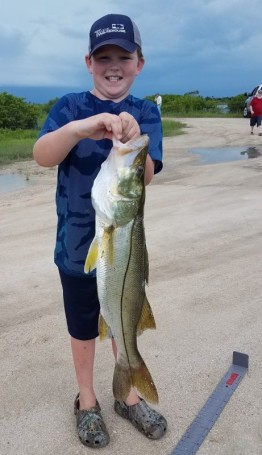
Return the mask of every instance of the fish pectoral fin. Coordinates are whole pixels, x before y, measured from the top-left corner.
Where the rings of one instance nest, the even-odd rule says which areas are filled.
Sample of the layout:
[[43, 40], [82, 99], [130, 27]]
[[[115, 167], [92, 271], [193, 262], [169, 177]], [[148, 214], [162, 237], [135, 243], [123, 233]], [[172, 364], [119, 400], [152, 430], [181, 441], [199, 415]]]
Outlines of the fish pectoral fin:
[[84, 268], [84, 272], [87, 273], [88, 273], [95, 269], [97, 264], [98, 254], [98, 243], [96, 239], [97, 238], [94, 238], [89, 248], [85, 263]]
[[145, 294], [141, 313], [139, 321], [137, 327], [137, 335], [140, 335], [144, 330], [149, 329], [155, 329], [156, 325], [152, 310]]
[[99, 336], [100, 340], [104, 340], [106, 338], [112, 338], [112, 335], [110, 327], [109, 327], [104, 318], [101, 313], [99, 316]]

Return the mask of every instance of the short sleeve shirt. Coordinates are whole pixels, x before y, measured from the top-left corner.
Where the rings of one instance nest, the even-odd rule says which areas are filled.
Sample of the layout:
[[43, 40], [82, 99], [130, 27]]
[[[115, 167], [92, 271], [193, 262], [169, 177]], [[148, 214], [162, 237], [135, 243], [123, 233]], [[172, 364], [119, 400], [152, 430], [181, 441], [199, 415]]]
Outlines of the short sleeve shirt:
[[253, 108], [254, 112], [254, 116], [262, 116], [262, 98], [259, 98], [255, 96], [251, 102], [252, 103], [250, 103]]
[[[84, 276], [84, 263], [91, 242], [95, 234], [95, 213], [91, 201], [91, 191], [94, 180], [100, 169], [101, 165], [108, 155], [112, 147], [112, 140], [106, 139], [97, 141], [90, 139], [83, 139], [78, 142], [63, 161], [59, 164], [58, 169], [56, 197], [57, 215], [58, 219], [54, 261], [61, 270], [70, 275]], [[53, 106], [43, 126], [40, 136], [58, 129], [71, 121], [83, 119], [97, 114], [106, 112], [118, 115], [124, 111], [130, 113], [137, 121], [140, 126], [141, 134], [149, 134], [149, 154], [155, 162], [155, 174], [162, 169], [162, 126], [158, 110], [153, 102], [136, 98], [131, 95], [121, 101], [116, 103], [110, 100], [100, 100], [89, 92], [66, 94]]]

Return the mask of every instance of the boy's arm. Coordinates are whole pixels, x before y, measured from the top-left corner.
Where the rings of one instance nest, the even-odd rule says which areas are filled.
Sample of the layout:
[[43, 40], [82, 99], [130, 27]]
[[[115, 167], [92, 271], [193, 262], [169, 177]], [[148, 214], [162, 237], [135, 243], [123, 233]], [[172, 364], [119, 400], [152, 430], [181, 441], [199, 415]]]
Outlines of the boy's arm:
[[40, 165], [46, 167], [51, 167], [56, 165], [63, 161], [63, 160], [68, 154], [78, 141], [78, 139], [75, 131], [74, 122], [70, 122], [64, 126], [52, 132], [47, 133], [39, 138], [35, 144], [33, 148], [33, 155], [36, 162]]
[[33, 154], [35, 159], [38, 164], [47, 167], [54, 166], [62, 162], [75, 145], [82, 139], [87, 138], [98, 140], [106, 138], [110, 139], [114, 136], [116, 139], [121, 140], [124, 135], [125, 143], [130, 134], [135, 134], [136, 126], [137, 123], [133, 117], [129, 115], [129, 122], [127, 122], [125, 116], [125, 124], [121, 118], [121, 117], [113, 114], [103, 113], [81, 120], [72, 121], [54, 131], [47, 133], [39, 138], [35, 144], [33, 150]]
[[144, 182], [145, 180], [145, 185], [148, 185], [151, 181], [153, 178], [154, 174], [154, 170], [155, 166], [154, 162], [150, 156], [148, 153], [146, 161], [145, 173], [145, 177]]

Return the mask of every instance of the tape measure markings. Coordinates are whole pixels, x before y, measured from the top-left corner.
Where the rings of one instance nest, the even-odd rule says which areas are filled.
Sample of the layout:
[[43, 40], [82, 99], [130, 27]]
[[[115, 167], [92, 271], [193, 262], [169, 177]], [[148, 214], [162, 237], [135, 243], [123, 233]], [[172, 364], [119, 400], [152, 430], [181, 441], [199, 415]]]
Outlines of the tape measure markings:
[[208, 433], [213, 426], [226, 405], [246, 373], [248, 369], [248, 355], [234, 351], [233, 354], [233, 362], [229, 369], [210, 396], [196, 417], [186, 431], [171, 454], [172, 455], [194, 455], [197, 451]]

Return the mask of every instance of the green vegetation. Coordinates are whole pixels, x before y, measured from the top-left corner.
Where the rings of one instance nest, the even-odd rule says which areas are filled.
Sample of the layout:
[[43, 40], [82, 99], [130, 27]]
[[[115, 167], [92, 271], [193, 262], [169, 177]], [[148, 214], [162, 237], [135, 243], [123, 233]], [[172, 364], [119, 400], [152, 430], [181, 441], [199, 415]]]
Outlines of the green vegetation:
[[246, 95], [242, 94], [243, 95], [238, 95], [234, 97], [228, 99], [227, 102], [229, 110], [232, 114], [240, 114], [241, 118], [243, 114], [243, 110], [245, 103]]
[[[53, 99], [43, 105], [27, 103], [23, 98], [19, 98], [9, 94], [6, 91], [0, 94], [0, 164], [5, 164], [15, 161], [27, 160], [32, 158], [32, 153], [33, 145], [37, 138], [40, 129], [47, 114], [58, 98]], [[202, 98], [197, 91], [183, 95], [163, 95], [162, 116], [163, 133], [165, 137], [183, 134], [183, 129], [186, 125], [178, 121], [179, 117], [241, 117], [244, 105], [245, 95], [239, 95], [234, 97], [217, 99], [213, 98]], [[221, 108], [226, 104], [229, 112], [225, 113]], [[154, 101], [154, 96], [149, 96], [145, 98]]]
[[12, 162], [32, 159], [32, 152], [33, 146], [38, 136], [41, 127], [48, 112], [56, 100], [50, 100], [49, 103], [41, 105], [28, 103], [22, 98], [16, 97], [5, 92], [0, 93], [0, 165], [7, 164]]
[[32, 159], [32, 153], [33, 145], [36, 140], [38, 133], [36, 130], [25, 130], [19, 129], [15, 130], [5, 129], [0, 129], [0, 165], [11, 163], [9, 162], [18, 161]]
[[[229, 98], [218, 98], [202, 97], [197, 94], [173, 95], [164, 94], [162, 97], [162, 115], [166, 117], [171, 117], [175, 118], [184, 117], [242, 117], [243, 109], [246, 96], [244, 94]], [[154, 96], [148, 96], [147, 98], [154, 102]], [[224, 106], [228, 106], [225, 111]]]
[[183, 134], [183, 128], [187, 127], [185, 126], [187, 125], [183, 123], [175, 120], [172, 120], [162, 119], [163, 135], [165, 137], [175, 136], [181, 134]]
[[21, 128], [22, 129], [29, 129], [33, 128], [37, 125], [37, 121], [39, 116], [39, 110], [36, 105], [25, 102], [23, 98], [19, 98], [7, 93], [8, 92], [0, 93], [0, 128], [6, 128], [14, 130]]

